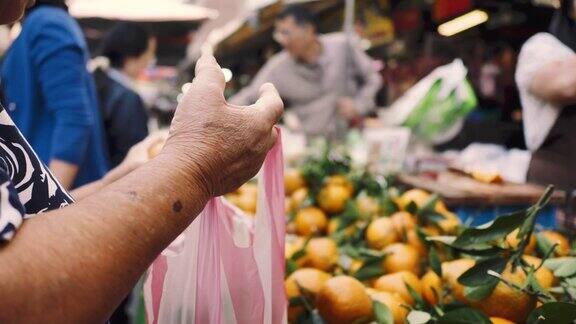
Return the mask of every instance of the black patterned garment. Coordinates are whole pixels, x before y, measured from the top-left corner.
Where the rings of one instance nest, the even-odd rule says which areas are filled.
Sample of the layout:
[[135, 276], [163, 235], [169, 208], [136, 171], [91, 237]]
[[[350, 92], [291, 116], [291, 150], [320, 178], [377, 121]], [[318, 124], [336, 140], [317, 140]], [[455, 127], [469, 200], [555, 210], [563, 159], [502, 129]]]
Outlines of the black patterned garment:
[[69, 194], [65, 191], [43, 163], [39, 159], [2, 106], [0, 106], [0, 244], [10, 241], [24, 220], [43, 212], [60, 208], [70, 204], [74, 201]]

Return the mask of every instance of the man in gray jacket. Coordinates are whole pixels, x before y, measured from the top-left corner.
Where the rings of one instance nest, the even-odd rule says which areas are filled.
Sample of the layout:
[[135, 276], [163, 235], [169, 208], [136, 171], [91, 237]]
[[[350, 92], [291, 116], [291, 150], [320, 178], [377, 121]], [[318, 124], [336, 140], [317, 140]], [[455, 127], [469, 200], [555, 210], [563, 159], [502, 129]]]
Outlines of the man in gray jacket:
[[310, 136], [323, 136], [338, 137], [343, 134], [350, 122], [367, 113], [375, 107], [375, 96], [382, 83], [380, 76], [374, 67], [373, 62], [358, 45], [357, 39], [351, 39], [342, 33], [318, 35], [314, 23], [314, 18], [306, 9], [296, 6], [289, 6], [281, 12], [276, 21], [274, 37], [285, 49], [270, 59], [256, 76], [250, 85], [231, 98], [232, 103], [242, 105], [252, 102], [257, 97], [259, 87], [266, 82], [271, 82], [276, 86], [289, 111], [293, 112], [297, 117], [302, 131]]

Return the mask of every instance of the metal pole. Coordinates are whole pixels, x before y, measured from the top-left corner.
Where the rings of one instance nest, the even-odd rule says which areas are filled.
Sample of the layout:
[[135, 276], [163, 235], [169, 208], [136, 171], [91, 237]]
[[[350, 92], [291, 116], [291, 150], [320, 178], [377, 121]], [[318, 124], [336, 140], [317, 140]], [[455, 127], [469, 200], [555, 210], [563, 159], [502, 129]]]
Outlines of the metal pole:
[[355, 9], [355, 0], [345, 0], [345, 7], [344, 26], [344, 30], [349, 38], [352, 34], [354, 31]]

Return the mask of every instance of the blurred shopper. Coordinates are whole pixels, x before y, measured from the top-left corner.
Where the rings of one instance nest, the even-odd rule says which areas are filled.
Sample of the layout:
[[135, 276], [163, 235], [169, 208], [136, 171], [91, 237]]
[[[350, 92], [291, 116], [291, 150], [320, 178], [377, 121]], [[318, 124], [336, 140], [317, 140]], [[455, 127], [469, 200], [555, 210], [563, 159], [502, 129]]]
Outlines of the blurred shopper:
[[544, 185], [553, 184], [560, 188], [570, 191], [576, 189], [576, 173], [574, 169], [576, 161], [576, 26], [574, 4], [575, 0], [564, 0], [561, 8], [555, 15], [551, 26], [550, 33], [540, 33], [529, 39], [523, 47], [520, 53], [516, 75], [516, 79], [520, 92], [523, 109], [524, 129], [527, 146], [533, 154], [528, 173], [528, 181]]
[[142, 99], [135, 89], [134, 83], [155, 59], [156, 41], [145, 28], [133, 23], [119, 23], [108, 34], [101, 45], [100, 54], [107, 59], [107, 66], [102, 66], [95, 70], [94, 74], [100, 105], [100, 109], [104, 122], [104, 127], [108, 149], [108, 155], [112, 166], [117, 166], [125, 157], [131, 147], [145, 138], [148, 134], [148, 117], [146, 108]]
[[39, 0], [27, 13], [22, 23], [22, 31], [6, 54], [1, 72], [9, 113], [39, 156], [41, 160], [48, 164], [56, 177], [65, 188], [76, 187], [102, 178], [108, 169], [101, 119], [99, 114], [96, 93], [92, 78], [86, 67], [89, 55], [82, 32], [77, 24], [67, 11], [65, 0]]
[[339, 33], [318, 36], [313, 15], [301, 6], [288, 6], [279, 15], [276, 20], [274, 37], [285, 50], [270, 59], [256, 76], [250, 85], [231, 98], [232, 103], [243, 105], [254, 100], [258, 95], [258, 88], [266, 82], [271, 82], [276, 86], [288, 109], [295, 113], [304, 132], [308, 135], [340, 136], [349, 124], [372, 110], [375, 105], [375, 96], [381, 85], [381, 78], [373, 66], [373, 61], [356, 45], [357, 41], [349, 39], [345, 34]]

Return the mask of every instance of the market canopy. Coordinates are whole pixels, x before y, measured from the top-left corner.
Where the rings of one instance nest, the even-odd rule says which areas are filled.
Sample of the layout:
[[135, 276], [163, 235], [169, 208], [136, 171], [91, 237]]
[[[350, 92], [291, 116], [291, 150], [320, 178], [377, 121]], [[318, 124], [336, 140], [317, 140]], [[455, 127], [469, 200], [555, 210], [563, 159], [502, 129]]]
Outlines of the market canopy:
[[195, 5], [179, 0], [76, 0], [70, 4], [70, 11], [73, 16], [78, 19], [96, 19], [119, 20], [146, 22], [190, 22], [216, 18], [218, 14], [215, 10]]

